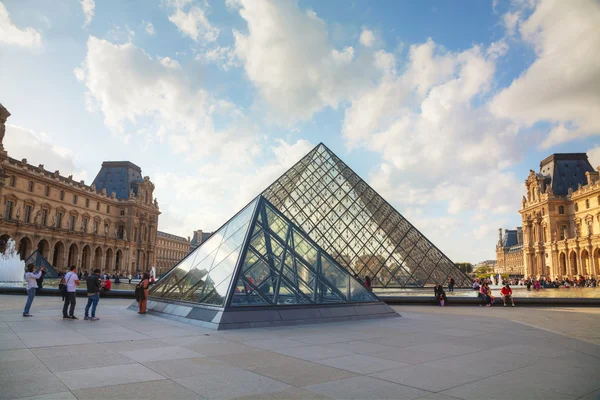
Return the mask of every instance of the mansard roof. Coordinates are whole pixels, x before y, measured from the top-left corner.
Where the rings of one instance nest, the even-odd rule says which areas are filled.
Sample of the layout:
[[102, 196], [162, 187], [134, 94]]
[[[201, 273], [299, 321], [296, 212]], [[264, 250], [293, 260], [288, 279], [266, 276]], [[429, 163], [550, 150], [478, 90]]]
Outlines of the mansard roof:
[[555, 153], [544, 159], [540, 164], [540, 172], [544, 177], [549, 177], [554, 195], [564, 195], [568, 194], [569, 189], [577, 190], [579, 184], [583, 185], [587, 184], [586, 172], [594, 172], [594, 168], [590, 164], [586, 153]]

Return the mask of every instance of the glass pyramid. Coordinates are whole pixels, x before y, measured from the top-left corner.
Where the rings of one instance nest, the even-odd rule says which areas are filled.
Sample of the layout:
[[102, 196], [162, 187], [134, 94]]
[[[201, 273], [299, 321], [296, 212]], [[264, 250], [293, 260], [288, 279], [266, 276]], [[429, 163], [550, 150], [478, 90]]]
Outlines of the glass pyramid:
[[305, 305], [327, 305], [355, 303], [378, 303], [379, 299], [351, 276], [349, 272], [323, 251], [308, 235], [295, 225], [264, 198], [260, 195], [164, 276], [150, 291], [149, 295], [152, 299], [222, 308], [230, 308]]
[[324, 144], [319, 144], [263, 192], [263, 196], [330, 255], [342, 266], [361, 277], [370, 276], [374, 287], [395, 288], [432, 286], [437, 283], [445, 284], [450, 276], [454, 278], [457, 286], [471, 286], [470, 279], [446, 256], [332, 152]]

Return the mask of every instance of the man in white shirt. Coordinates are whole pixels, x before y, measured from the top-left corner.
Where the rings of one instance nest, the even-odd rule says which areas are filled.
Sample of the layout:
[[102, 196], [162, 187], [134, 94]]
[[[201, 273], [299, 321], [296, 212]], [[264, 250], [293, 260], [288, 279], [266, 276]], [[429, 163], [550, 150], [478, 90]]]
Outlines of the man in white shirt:
[[29, 312], [36, 293], [36, 289], [38, 288], [37, 281], [42, 275], [43, 267], [41, 267], [37, 274], [33, 273], [35, 266], [33, 263], [27, 264], [25, 279], [27, 283], [27, 292], [28, 296], [25, 307], [23, 313], [23, 317], [30, 317], [32, 316]]
[[[63, 308], [63, 319], [79, 319], [74, 316], [74, 310], [76, 303], [76, 286], [79, 286], [79, 279], [76, 270], [76, 266], [71, 266], [69, 271], [64, 277], [64, 282], [66, 286], [66, 291], [67, 291]], [[67, 314], [67, 310], [70, 312]]]

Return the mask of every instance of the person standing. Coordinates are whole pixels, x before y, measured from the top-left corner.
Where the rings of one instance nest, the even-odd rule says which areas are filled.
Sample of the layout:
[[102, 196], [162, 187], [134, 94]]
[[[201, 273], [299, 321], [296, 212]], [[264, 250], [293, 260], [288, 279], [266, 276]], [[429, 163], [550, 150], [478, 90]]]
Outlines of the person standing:
[[36, 294], [39, 294], [43, 288], [43, 284], [44, 276], [46, 275], [46, 271], [41, 266], [39, 273], [40, 271], [41, 275], [37, 280], [36, 278], [38, 289], [37, 287]]
[[147, 272], [143, 274], [141, 282], [137, 285], [143, 290], [143, 300], [141, 297], [138, 301], [139, 307], [139, 314], [146, 314], [146, 309], [148, 297], [149, 275]]
[[25, 317], [30, 317], [32, 316], [29, 312], [36, 293], [37, 287], [38, 289], [37, 280], [42, 276], [43, 268], [42, 266], [36, 275], [33, 273], [35, 266], [33, 263], [27, 264], [27, 271], [25, 275], [25, 279], [27, 283], [27, 291], [28, 297], [24, 308], [23, 315]]
[[76, 303], [76, 286], [79, 286], [79, 280], [78, 276], [76, 272], [76, 266], [71, 266], [70, 271], [65, 275], [64, 279], [66, 287], [66, 293], [65, 300], [63, 308], [63, 319], [79, 319], [74, 316], [74, 311]]
[[[86, 280], [88, 301], [85, 309], [85, 313], [84, 320], [96, 321], [100, 319], [95, 316], [97, 306], [99, 301], [99, 295], [101, 287], [100, 277], [99, 279], [100, 269], [95, 269], [92, 274], [88, 276]], [[91, 318], [89, 313], [90, 305], [91, 307]]]
[[453, 292], [454, 291], [455, 281], [453, 277], [450, 277], [448, 286], [449, 292]]

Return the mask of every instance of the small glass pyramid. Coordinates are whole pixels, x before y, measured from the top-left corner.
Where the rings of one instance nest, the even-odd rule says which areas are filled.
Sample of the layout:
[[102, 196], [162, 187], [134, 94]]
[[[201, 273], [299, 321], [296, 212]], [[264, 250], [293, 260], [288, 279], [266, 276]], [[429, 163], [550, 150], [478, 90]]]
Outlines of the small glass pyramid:
[[263, 196], [347, 270], [357, 274], [361, 277], [370, 276], [374, 287], [395, 288], [432, 286], [437, 283], [444, 284], [451, 276], [458, 287], [470, 287], [471, 280], [445, 255], [332, 152], [322, 143], [317, 146], [263, 192]]
[[249, 307], [276, 307], [280, 306], [367, 303], [378, 303], [379, 299], [357, 281], [342, 267], [319, 247], [304, 232], [270, 204], [265, 198], [260, 195], [176, 266], [151, 289], [149, 295], [151, 299], [222, 308]]

